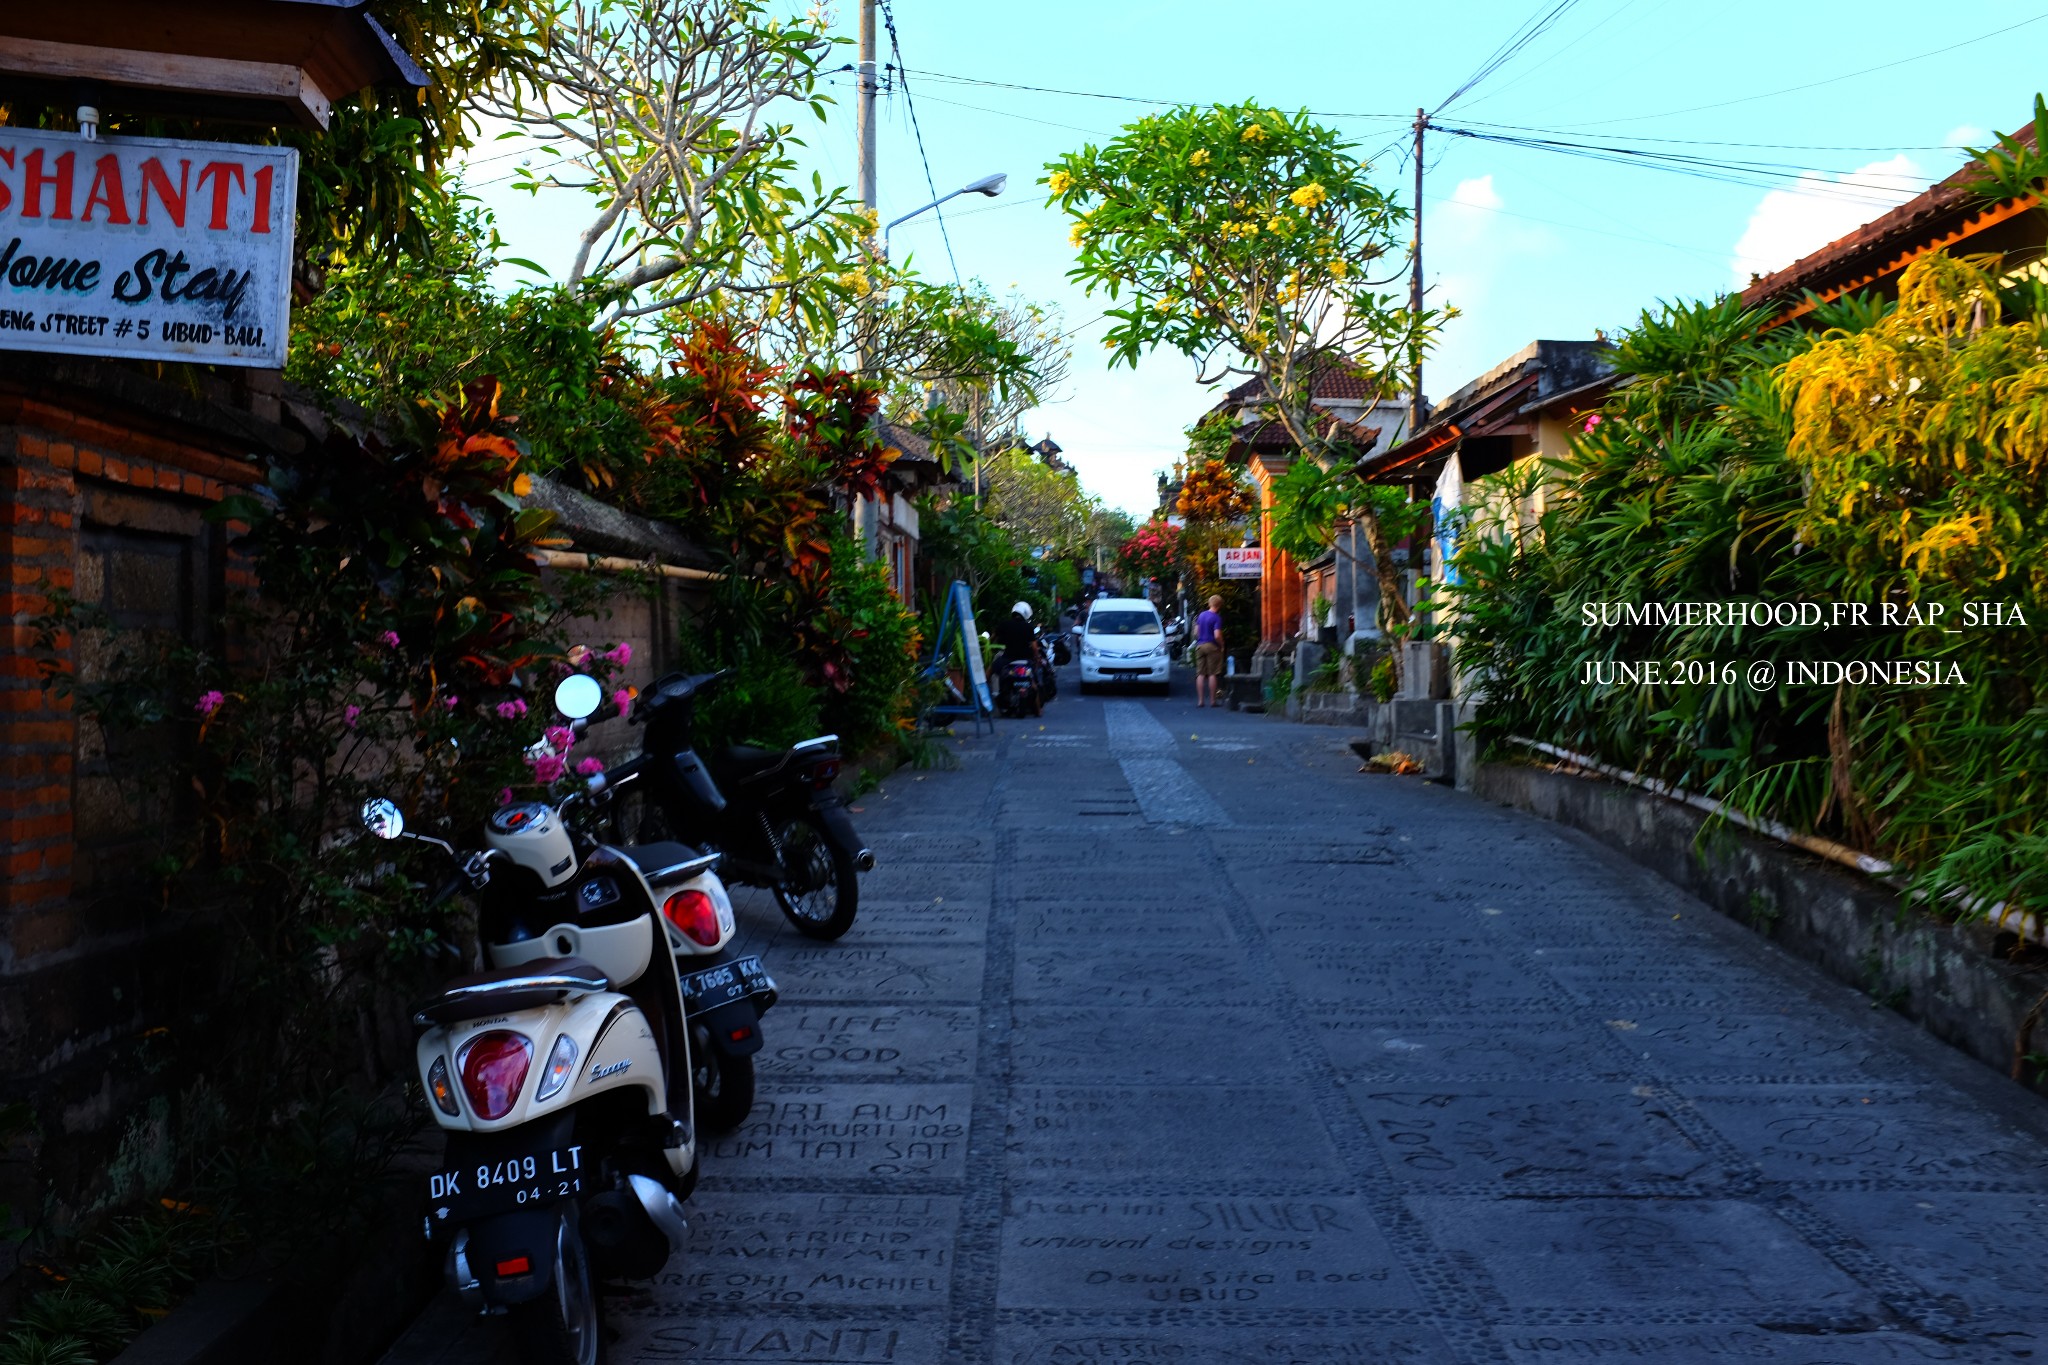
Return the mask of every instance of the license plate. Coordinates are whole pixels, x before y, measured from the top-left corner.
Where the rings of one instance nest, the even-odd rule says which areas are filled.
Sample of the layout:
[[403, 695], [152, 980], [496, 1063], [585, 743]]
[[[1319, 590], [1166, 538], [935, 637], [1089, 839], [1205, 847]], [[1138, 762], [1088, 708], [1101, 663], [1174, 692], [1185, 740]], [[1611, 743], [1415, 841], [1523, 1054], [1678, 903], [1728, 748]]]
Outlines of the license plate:
[[580, 1144], [532, 1152], [499, 1156], [431, 1174], [427, 1182], [429, 1225], [437, 1233], [454, 1225], [524, 1207], [550, 1203], [582, 1194], [588, 1174], [586, 1149]]
[[757, 957], [747, 957], [725, 964], [682, 976], [681, 985], [687, 1013], [693, 1016], [711, 1011], [736, 1001], [758, 996], [767, 996], [771, 1002], [776, 992], [775, 984]]

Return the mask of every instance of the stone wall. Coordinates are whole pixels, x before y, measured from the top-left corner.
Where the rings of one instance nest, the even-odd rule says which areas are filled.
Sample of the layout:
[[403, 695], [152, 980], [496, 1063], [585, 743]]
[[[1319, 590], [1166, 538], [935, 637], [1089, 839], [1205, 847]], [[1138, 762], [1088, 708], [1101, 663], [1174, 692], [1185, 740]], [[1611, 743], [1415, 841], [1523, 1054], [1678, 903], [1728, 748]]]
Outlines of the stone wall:
[[[1781, 946], [1919, 1023], [1929, 1032], [2002, 1072], [2012, 1074], [2015, 1042], [2029, 1010], [2048, 988], [2048, 952], [2019, 945], [2014, 935], [1979, 924], [1951, 924], [1903, 906], [1894, 889], [1824, 860], [1726, 825], [1702, 835], [1710, 817], [1701, 811], [1604, 778], [1563, 774], [1542, 767], [1478, 764], [1473, 787], [1476, 795], [1580, 829]], [[2048, 1052], [2048, 1021], [2034, 1029], [2032, 1052]], [[2048, 1094], [2037, 1067], [2026, 1078]]]

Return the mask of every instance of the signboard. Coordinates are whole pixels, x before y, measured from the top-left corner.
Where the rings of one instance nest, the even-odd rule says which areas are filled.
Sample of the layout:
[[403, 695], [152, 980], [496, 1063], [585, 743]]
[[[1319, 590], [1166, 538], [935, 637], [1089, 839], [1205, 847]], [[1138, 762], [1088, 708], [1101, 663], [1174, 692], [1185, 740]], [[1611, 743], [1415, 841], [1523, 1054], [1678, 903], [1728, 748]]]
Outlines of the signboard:
[[1220, 577], [1224, 579], [1255, 579], [1262, 577], [1263, 565], [1263, 547], [1235, 548], [1226, 547], [1218, 549]]
[[298, 161], [295, 149], [143, 138], [86, 139], [77, 135], [0, 127], [0, 349], [278, 368], [285, 364]]
[[975, 625], [969, 589], [965, 581], [955, 580], [952, 584], [953, 614], [958, 620], [962, 634], [964, 660], [973, 698], [982, 715], [993, 715], [994, 708], [985, 670], [980, 637]]

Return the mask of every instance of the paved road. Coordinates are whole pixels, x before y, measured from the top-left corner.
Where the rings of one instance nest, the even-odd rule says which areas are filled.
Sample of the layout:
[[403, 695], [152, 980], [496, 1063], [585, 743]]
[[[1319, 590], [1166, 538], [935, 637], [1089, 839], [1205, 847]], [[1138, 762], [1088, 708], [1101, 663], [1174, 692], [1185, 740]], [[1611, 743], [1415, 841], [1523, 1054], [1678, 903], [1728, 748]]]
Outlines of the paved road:
[[[786, 992], [769, 1025], [761, 1101], [748, 1127], [714, 1148], [692, 1214], [693, 1244], [651, 1292], [615, 1303], [616, 1362], [1243, 1362], [1786, 1362], [1801, 1365], [2048, 1359], [2048, 1107], [1577, 835], [1413, 779], [1358, 774], [1338, 731], [1192, 707], [1184, 680], [1173, 699], [1059, 698], [1045, 716], [960, 745], [957, 771], [900, 774], [859, 804], [879, 855], [856, 930], [838, 945], [814, 946], [783, 932], [765, 900], [742, 909]], [[420, 1323], [390, 1365], [461, 1365], [493, 1359], [494, 1340], [445, 1309]]]

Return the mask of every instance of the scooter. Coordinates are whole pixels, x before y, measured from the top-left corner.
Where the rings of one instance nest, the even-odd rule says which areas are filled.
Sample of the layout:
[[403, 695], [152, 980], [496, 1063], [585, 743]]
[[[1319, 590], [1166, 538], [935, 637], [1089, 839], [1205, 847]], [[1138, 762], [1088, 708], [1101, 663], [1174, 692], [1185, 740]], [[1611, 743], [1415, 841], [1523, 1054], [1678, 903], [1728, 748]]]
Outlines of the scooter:
[[1038, 683], [1039, 667], [1035, 660], [1027, 658], [1012, 658], [1003, 663], [1003, 685], [1001, 702], [1004, 713], [1011, 718], [1042, 715], [1042, 703]]
[[695, 701], [724, 683], [726, 671], [692, 675], [672, 674], [659, 679], [635, 699], [630, 719], [645, 726], [642, 754], [626, 766], [647, 792], [636, 823], [622, 815], [614, 829], [622, 837], [688, 836], [723, 853], [723, 871], [734, 881], [769, 888], [785, 916], [801, 935], [820, 940], [836, 940], [852, 926], [858, 909], [858, 873], [872, 869], [875, 859], [856, 831], [835, 788], [842, 760], [837, 735], [814, 736], [786, 750], [734, 744], [712, 754], [708, 763], [693, 747]]
[[[675, 844], [623, 849], [596, 844], [576, 833], [569, 816], [589, 788], [552, 805], [534, 802], [503, 806], [486, 821], [485, 848], [462, 855], [442, 840], [407, 832], [397, 805], [381, 798], [364, 804], [361, 821], [373, 836], [434, 844], [458, 862], [459, 872], [433, 898], [441, 901], [466, 887], [478, 893], [489, 971], [452, 981], [416, 1012], [417, 1063], [432, 1115], [448, 1137], [443, 1166], [428, 1178], [425, 1235], [445, 1247], [446, 1276], [465, 1305], [512, 1318], [527, 1359], [558, 1365], [599, 1365], [605, 1349], [594, 1277], [652, 1278], [688, 1232], [681, 1208], [697, 1181], [696, 1115], [689, 1090], [692, 1027], [743, 1002], [756, 1013], [774, 1002], [775, 984], [753, 957], [679, 976], [667, 929], [706, 888], [719, 857]], [[580, 719], [595, 712], [602, 689], [570, 685], [557, 692], [559, 709]]]

